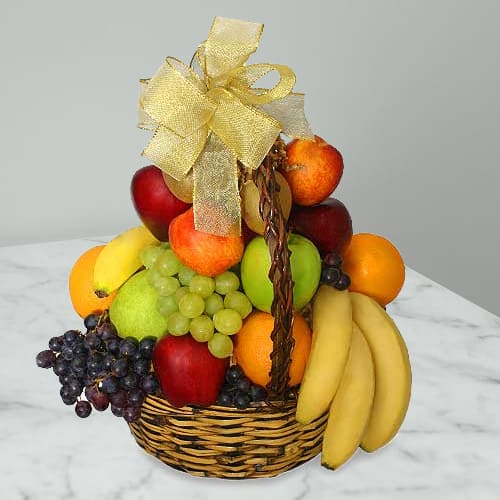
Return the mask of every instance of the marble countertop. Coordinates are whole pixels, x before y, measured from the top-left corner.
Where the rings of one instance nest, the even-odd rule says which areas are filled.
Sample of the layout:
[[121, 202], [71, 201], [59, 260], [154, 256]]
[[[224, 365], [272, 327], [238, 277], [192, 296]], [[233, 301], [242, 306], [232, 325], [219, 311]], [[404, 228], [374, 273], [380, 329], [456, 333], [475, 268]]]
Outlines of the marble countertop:
[[241, 481], [195, 478], [171, 469], [146, 454], [137, 446], [124, 421], [115, 417], [108, 411], [102, 414], [93, 413], [88, 419], [77, 419], [72, 408], [60, 403], [57, 378], [51, 372], [36, 368], [34, 360], [36, 353], [45, 348], [49, 338], [71, 328], [81, 328], [81, 321], [72, 310], [67, 291], [67, 277], [72, 264], [83, 251], [103, 240], [83, 239], [67, 241], [0, 248], [0, 308], [2, 331], [0, 370], [0, 498], [7, 500], [57, 500], [61, 499], [135, 500], [160, 498], [238, 500], [261, 498], [313, 500], [350, 498], [361, 499], [500, 499], [500, 319], [408, 268], [406, 284], [399, 298], [387, 308], [400, 328], [407, 342], [413, 369], [412, 399], [407, 417], [398, 435], [389, 445], [373, 454], [358, 452], [346, 465], [333, 472], [320, 467], [319, 457], [277, 478]]

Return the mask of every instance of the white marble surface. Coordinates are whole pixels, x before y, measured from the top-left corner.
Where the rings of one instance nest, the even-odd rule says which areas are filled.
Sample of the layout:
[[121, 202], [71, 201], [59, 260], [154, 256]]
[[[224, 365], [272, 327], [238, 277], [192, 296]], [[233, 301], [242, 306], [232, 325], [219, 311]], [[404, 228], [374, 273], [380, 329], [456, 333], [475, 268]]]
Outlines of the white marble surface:
[[136, 445], [125, 423], [108, 412], [80, 420], [59, 400], [57, 379], [52, 372], [36, 368], [34, 360], [36, 353], [45, 348], [49, 337], [82, 324], [72, 309], [67, 292], [67, 275], [75, 258], [100, 239], [83, 239], [52, 243], [0, 248], [0, 310], [2, 335], [0, 365], [0, 498], [7, 500], [55, 500], [64, 499], [133, 500], [167, 498], [187, 500], [204, 499], [231, 500], [276, 499], [313, 500], [353, 498], [358, 499], [499, 499], [500, 492], [500, 319], [413, 271], [408, 270], [407, 281], [399, 299], [388, 308], [407, 340], [413, 368], [413, 394], [407, 418], [399, 434], [388, 446], [371, 455], [359, 451], [345, 466], [334, 472], [321, 468], [318, 458], [277, 478], [241, 481], [194, 478], [171, 469], [146, 454]]

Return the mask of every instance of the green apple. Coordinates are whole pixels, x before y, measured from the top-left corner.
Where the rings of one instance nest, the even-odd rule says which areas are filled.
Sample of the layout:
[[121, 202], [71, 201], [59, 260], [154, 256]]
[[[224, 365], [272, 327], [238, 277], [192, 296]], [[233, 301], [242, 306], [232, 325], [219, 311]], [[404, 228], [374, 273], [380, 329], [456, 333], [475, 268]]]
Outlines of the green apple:
[[[241, 263], [241, 280], [244, 291], [254, 306], [261, 311], [270, 312], [274, 294], [273, 287], [268, 275], [270, 269], [271, 261], [268, 247], [263, 237], [257, 236], [246, 247]], [[290, 260], [292, 277], [294, 282], [293, 293], [293, 305], [295, 310], [300, 310], [312, 299], [320, 281], [321, 271], [321, 260], [318, 250], [310, 240], [297, 234], [290, 234], [288, 241], [288, 246], [291, 252]]]

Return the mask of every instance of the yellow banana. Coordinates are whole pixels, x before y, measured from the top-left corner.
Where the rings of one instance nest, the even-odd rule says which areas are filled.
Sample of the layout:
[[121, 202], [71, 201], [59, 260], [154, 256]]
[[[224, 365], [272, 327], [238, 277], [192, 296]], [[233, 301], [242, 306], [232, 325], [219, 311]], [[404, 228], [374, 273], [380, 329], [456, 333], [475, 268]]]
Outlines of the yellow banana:
[[307, 424], [323, 414], [328, 408], [337, 390], [345, 368], [351, 343], [352, 327], [351, 300], [347, 291], [339, 291], [327, 285], [321, 285], [318, 290], [313, 301], [312, 319], [313, 323], [313, 332], [311, 349], [298, 396], [296, 419], [299, 423]]
[[360, 443], [370, 417], [373, 403], [375, 387], [375, 376], [371, 353], [367, 343], [358, 327], [354, 323], [353, 328], [351, 348], [345, 370], [339, 387], [330, 407], [329, 416], [323, 439], [321, 464], [327, 468], [336, 469], [344, 463], [354, 454]]
[[97, 295], [103, 297], [108, 295], [119, 287], [142, 266], [140, 256], [141, 250], [150, 245], [154, 245], [160, 243], [145, 226], [139, 226], [127, 230], [116, 237], [107, 244], [100, 253], [97, 258], [94, 269], [94, 279], [93, 286]]
[[351, 293], [353, 321], [358, 325], [370, 348], [375, 368], [375, 394], [371, 416], [361, 442], [361, 446], [365, 451], [372, 452], [389, 442], [397, 433], [405, 417], [409, 403], [411, 391], [411, 368], [406, 345], [396, 325], [383, 308], [374, 299], [359, 293]]

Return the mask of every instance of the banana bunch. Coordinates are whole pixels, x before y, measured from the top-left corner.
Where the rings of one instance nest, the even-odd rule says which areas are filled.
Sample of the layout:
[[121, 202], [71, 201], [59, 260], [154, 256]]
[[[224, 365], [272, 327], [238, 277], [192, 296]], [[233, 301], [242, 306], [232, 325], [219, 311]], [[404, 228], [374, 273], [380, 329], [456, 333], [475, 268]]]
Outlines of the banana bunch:
[[406, 346], [396, 325], [383, 308], [374, 300], [363, 294], [337, 290], [326, 285], [321, 285], [313, 301], [313, 336], [311, 350], [298, 397], [296, 418], [298, 422], [306, 424], [321, 416], [325, 411], [329, 411], [327, 426], [323, 437], [322, 463], [326, 468], [336, 469], [350, 458], [359, 446], [367, 452], [372, 452], [388, 443], [397, 433], [407, 412], [411, 390], [411, 368]]
[[137, 271], [142, 267], [140, 256], [142, 250], [148, 246], [161, 244], [145, 226], [136, 226], [125, 231], [110, 241], [103, 249], [98, 256], [94, 268], [94, 282], [93, 286], [96, 294], [101, 297], [105, 297], [118, 288]]

